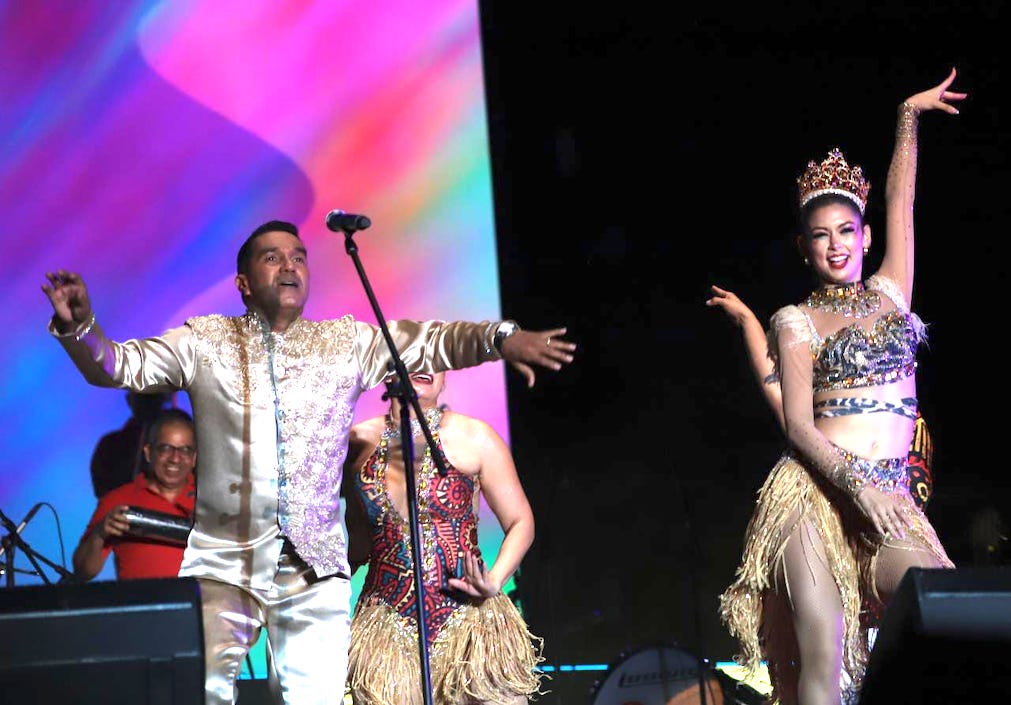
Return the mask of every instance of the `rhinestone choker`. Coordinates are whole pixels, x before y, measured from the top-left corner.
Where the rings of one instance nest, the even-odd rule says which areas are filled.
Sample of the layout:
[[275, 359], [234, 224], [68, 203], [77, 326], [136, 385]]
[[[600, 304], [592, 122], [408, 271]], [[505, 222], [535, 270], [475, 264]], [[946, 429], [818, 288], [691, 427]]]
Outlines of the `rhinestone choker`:
[[816, 289], [807, 298], [803, 303], [808, 307], [828, 312], [858, 319], [872, 315], [880, 309], [881, 299], [877, 291], [866, 290], [862, 282], [857, 281], [853, 283]]

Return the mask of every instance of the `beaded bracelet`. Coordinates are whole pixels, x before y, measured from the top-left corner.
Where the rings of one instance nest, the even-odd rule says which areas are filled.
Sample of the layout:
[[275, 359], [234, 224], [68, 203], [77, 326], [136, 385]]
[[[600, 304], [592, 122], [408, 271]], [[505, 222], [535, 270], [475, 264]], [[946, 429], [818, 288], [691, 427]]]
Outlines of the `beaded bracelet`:
[[907, 155], [917, 149], [917, 125], [920, 109], [907, 101], [900, 104], [896, 139], [898, 152]]
[[840, 448], [836, 447], [834, 449], [841, 457], [832, 467], [829, 474], [829, 480], [855, 500], [866, 483], [865, 479], [854, 462], [855, 456]]
[[96, 321], [96, 317], [93, 311], [82, 328], [75, 332], [74, 336], [77, 341], [80, 342], [82, 338], [90, 332], [94, 326]]

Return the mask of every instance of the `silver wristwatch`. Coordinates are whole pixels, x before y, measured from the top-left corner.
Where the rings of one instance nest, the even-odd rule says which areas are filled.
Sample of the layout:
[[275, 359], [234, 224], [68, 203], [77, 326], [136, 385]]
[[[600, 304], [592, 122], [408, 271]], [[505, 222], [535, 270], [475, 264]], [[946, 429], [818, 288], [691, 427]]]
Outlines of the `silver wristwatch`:
[[493, 344], [501, 356], [501, 345], [503, 340], [515, 334], [521, 328], [516, 322], [511, 320], [505, 320], [500, 323], [493, 337]]

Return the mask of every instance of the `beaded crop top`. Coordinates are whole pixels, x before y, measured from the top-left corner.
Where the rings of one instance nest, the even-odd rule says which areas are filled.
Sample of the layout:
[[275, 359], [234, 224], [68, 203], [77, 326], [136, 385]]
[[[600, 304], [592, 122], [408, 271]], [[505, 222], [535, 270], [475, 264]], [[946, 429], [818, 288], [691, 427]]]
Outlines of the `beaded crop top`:
[[907, 378], [915, 373], [917, 347], [925, 338], [925, 327], [918, 317], [910, 311], [901, 292], [894, 282], [880, 275], [869, 277], [864, 287], [869, 295], [884, 294], [895, 303], [896, 308], [878, 317], [868, 331], [857, 320], [824, 337], [819, 335], [809, 315], [802, 306], [791, 305], [782, 308], [772, 316], [770, 334], [770, 351], [778, 350], [775, 339], [783, 329], [789, 329], [797, 341], [809, 343], [812, 355], [814, 392], [832, 391], [881, 385]]

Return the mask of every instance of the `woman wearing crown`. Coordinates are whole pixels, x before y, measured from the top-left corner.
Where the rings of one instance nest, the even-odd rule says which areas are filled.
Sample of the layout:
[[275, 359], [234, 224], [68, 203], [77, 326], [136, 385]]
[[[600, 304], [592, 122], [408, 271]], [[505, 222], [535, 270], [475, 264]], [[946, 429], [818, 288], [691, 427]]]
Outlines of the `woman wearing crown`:
[[915, 376], [917, 347], [924, 337], [925, 327], [909, 308], [913, 284], [913, 219], [919, 114], [929, 111], [958, 112], [952, 104], [967, 95], [949, 90], [956, 76], [954, 68], [942, 83], [910, 97], [899, 108], [895, 143], [886, 183], [885, 253], [879, 271], [864, 280], [862, 266], [873, 236], [863, 216], [870, 187], [859, 166], [851, 166], [836, 148], [820, 164], [812, 160], [798, 180], [800, 233], [796, 243], [819, 284], [801, 304], [782, 307], [771, 318], [768, 345], [780, 381], [788, 447], [763, 484], [746, 532], [743, 556], [734, 581], [720, 597], [720, 616], [740, 645], [739, 662], [753, 669], [766, 659], [774, 690], [769, 700], [805, 705], [856, 702], [870, 649], [861, 603], [880, 610], [909, 567], [953, 567], [929, 520], [911, 497], [906, 480], [906, 463], [917, 415]]

